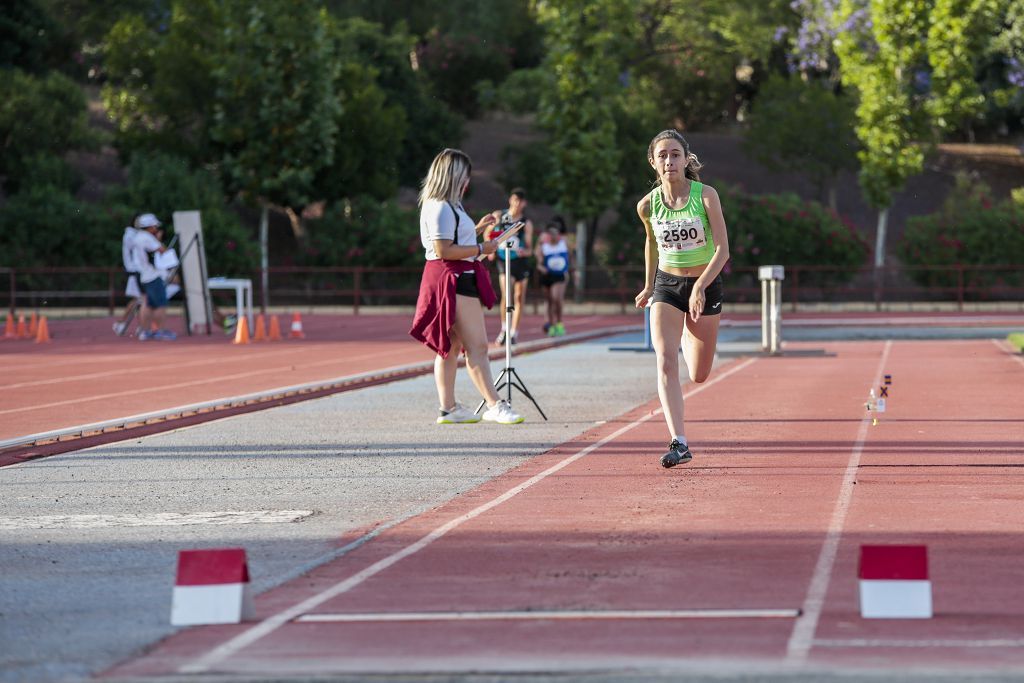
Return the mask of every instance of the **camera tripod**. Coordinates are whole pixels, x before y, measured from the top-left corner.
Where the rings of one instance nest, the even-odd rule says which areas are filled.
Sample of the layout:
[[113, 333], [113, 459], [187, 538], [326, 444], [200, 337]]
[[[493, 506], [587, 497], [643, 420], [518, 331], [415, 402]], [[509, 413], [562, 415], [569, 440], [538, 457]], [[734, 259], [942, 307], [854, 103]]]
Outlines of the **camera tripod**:
[[[500, 396], [501, 389], [506, 389], [506, 399], [511, 406], [512, 398], [512, 388], [514, 387], [531, 401], [545, 421], [549, 420], [527, 387], [511, 363], [511, 338], [511, 318], [514, 307], [514, 286], [510, 276], [510, 260], [507, 256], [508, 248], [512, 246], [507, 244], [505, 263], [505, 297], [506, 301], [505, 314], [505, 366], [495, 381], [495, 387]], [[475, 412], [479, 414], [486, 402], [481, 400]]]

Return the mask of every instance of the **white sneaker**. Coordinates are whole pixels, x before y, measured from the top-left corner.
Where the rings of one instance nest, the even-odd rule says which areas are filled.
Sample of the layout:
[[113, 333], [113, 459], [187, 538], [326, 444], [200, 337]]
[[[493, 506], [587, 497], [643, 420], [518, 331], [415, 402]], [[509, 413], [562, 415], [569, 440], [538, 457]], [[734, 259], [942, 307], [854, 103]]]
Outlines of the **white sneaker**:
[[502, 328], [495, 340], [495, 345], [501, 345], [505, 343], [507, 331], [503, 328]]
[[457, 424], [476, 423], [480, 421], [481, 417], [469, 409], [457, 402], [451, 411], [446, 411], [442, 409], [439, 412], [439, 416], [436, 420], [437, 424]]
[[482, 419], [486, 421], [496, 422], [500, 424], [518, 424], [523, 422], [524, 418], [513, 410], [506, 400], [499, 400], [495, 405], [487, 409], [483, 414]]
[[127, 322], [113, 322], [113, 330], [115, 334], [119, 336], [123, 336], [125, 332], [127, 326]]

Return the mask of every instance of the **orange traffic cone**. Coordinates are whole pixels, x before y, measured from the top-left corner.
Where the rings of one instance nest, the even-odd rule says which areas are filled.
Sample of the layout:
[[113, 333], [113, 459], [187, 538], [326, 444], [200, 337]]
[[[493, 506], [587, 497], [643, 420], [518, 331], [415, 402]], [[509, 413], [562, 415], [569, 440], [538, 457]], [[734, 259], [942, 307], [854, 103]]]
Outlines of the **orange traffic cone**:
[[38, 328], [38, 320], [36, 312], [33, 311], [30, 315], [28, 326], [28, 338], [34, 338], [37, 336]]
[[301, 317], [299, 313], [295, 313], [293, 316], [289, 338], [295, 338], [304, 339], [305, 335], [303, 331]]
[[51, 341], [50, 335], [48, 331], [47, 317], [43, 316], [38, 320], [35, 343], [47, 343]]
[[19, 315], [17, 327], [16, 336], [19, 339], [24, 339], [29, 338], [27, 331], [24, 315]]
[[236, 327], [236, 334], [233, 343], [236, 344], [246, 344], [250, 343], [250, 337], [248, 328], [247, 317], [243, 315], [238, 319]]
[[270, 320], [268, 339], [268, 341], [281, 341], [282, 339], [279, 320], [277, 315], [273, 315]]
[[9, 311], [6, 317], [6, 321], [4, 335], [4, 339], [13, 339], [17, 338], [16, 329], [13, 316]]
[[267, 341], [265, 321], [264, 315], [261, 313], [256, 317], [255, 329], [252, 339], [254, 342]]

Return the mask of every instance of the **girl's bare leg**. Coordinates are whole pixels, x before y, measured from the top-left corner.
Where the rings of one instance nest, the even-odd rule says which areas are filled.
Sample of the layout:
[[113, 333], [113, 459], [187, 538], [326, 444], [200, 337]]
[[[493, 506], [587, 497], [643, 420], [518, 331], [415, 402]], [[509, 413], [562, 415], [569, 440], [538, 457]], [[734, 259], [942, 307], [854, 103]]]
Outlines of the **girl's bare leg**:
[[702, 383], [707, 379], [711, 371], [717, 346], [717, 340], [721, 315], [707, 316], [702, 316], [695, 323], [687, 313], [685, 323], [686, 331], [683, 342], [683, 350], [689, 372], [690, 379], [696, 383]]
[[683, 435], [683, 399], [679, 376], [679, 347], [684, 324], [683, 320], [685, 313], [667, 303], [657, 302], [651, 306], [651, 327], [652, 343], [656, 352], [658, 368], [658, 392], [670, 436]]

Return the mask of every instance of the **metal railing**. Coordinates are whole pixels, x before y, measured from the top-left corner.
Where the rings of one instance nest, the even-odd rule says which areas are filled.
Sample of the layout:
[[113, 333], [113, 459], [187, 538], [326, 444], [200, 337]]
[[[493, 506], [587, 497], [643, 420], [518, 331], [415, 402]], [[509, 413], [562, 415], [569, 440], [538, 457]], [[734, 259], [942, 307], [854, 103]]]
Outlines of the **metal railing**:
[[[842, 268], [828, 266], [787, 264], [783, 305], [793, 312], [824, 303], [861, 303], [882, 310], [891, 302], [939, 302], [955, 305], [961, 311], [970, 302], [1004, 302], [1024, 308], [1024, 265], [972, 266], [901, 266]], [[274, 306], [325, 306], [349, 308], [357, 315], [364, 306], [413, 306], [416, 301], [422, 267], [373, 268], [357, 266], [319, 267], [276, 267], [269, 268], [270, 300]], [[112, 315], [124, 302], [124, 273], [118, 268], [74, 267], [0, 267], [0, 278], [6, 277], [6, 287], [0, 288], [0, 305], [15, 313], [19, 309], [103, 307]], [[634, 297], [643, 285], [643, 268], [638, 266], [609, 267], [595, 266], [587, 269], [587, 288], [579, 297], [570, 278], [566, 300], [617, 304], [623, 312], [633, 307]], [[756, 267], [730, 267], [724, 271], [727, 301], [757, 305], [761, 296]], [[527, 303], [536, 313], [544, 303], [536, 272], [528, 290]], [[256, 301], [262, 300], [258, 271], [248, 275], [254, 282]], [[497, 278], [492, 276], [493, 286], [498, 289]]]

